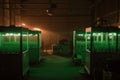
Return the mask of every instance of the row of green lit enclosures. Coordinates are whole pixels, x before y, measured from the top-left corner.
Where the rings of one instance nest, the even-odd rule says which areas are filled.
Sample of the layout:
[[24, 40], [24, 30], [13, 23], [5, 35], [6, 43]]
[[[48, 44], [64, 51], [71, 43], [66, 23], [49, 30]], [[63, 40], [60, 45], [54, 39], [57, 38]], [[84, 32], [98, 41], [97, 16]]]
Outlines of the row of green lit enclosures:
[[42, 48], [41, 41], [41, 32], [39, 31], [33, 31], [26, 28], [13, 26], [1, 26], [0, 29], [0, 76], [7, 77], [5, 76], [12, 77], [10, 76], [14, 77], [18, 77], [17, 78], [22, 80], [23, 76], [26, 75], [29, 70], [29, 67], [30, 63], [38, 63], [40, 61], [41, 57], [41, 46]]
[[[92, 76], [92, 80], [103, 80], [103, 73], [104, 69], [108, 69], [111, 71], [115, 70], [113, 71], [119, 71], [119, 69], [120, 63], [119, 65], [120, 59], [120, 29], [116, 26], [101, 26], [97, 27], [88, 27], [83, 30], [77, 30], [73, 32], [73, 53], [74, 53], [73, 57], [76, 58], [81, 61], [81, 65], [83, 65], [88, 73], [89, 74]], [[108, 66], [110, 63], [116, 65]], [[119, 62], [116, 64], [115, 63], [115, 62]], [[112, 67], [114, 66], [114, 68]]]

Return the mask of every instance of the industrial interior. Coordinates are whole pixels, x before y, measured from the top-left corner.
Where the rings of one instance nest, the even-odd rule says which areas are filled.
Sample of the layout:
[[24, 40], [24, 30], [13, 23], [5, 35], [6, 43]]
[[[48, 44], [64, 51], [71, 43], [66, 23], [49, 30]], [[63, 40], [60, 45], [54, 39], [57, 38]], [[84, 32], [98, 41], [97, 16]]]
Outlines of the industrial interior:
[[120, 80], [120, 0], [0, 0], [0, 80], [57, 80]]

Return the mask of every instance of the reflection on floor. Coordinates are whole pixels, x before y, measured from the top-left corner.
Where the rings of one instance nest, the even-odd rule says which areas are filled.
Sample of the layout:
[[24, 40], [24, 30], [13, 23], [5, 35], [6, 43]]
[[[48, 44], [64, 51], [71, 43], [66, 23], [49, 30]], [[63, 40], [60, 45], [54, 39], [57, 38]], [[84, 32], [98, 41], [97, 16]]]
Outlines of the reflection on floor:
[[79, 69], [80, 71], [80, 66], [74, 66], [72, 62], [71, 58], [67, 58], [59, 56], [53, 55], [47, 55], [43, 56], [43, 59], [40, 64], [35, 65], [30, 67], [30, 73], [28, 79], [29, 80], [89, 80], [87, 75], [83, 74], [80, 74]]

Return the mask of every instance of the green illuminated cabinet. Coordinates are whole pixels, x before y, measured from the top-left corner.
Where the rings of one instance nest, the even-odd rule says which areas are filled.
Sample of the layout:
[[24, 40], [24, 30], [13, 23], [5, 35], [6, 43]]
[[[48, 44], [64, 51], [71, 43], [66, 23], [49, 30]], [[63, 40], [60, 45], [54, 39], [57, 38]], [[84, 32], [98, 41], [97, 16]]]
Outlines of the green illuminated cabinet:
[[29, 55], [28, 50], [29, 52], [28, 39], [28, 29], [22, 27], [8, 26], [0, 26], [0, 76], [3, 76], [4, 78], [8, 77], [8, 78], [10, 77], [19, 78], [19, 80], [23, 78], [27, 73], [29, 70]]
[[77, 31], [73, 31], [73, 59], [74, 63], [84, 64], [85, 52], [85, 31], [81, 30], [75, 30]]
[[119, 33], [119, 29], [117, 27], [111, 26], [102, 26], [100, 27], [90, 27], [86, 28], [85, 38], [86, 44], [86, 52], [85, 57], [86, 55], [85, 60], [85, 67], [87, 71], [93, 78], [93, 80], [102, 80], [103, 73], [103, 69], [105, 68], [108, 61], [112, 61], [116, 59], [116, 60], [120, 58], [119, 56], [120, 44], [119, 40], [120, 37], [118, 31]]
[[41, 59], [41, 51], [42, 43], [41, 45], [42, 41], [41, 37], [42, 38], [41, 36], [41, 32], [39, 31], [29, 31], [29, 48], [30, 60], [30, 64], [33, 63], [39, 63]]

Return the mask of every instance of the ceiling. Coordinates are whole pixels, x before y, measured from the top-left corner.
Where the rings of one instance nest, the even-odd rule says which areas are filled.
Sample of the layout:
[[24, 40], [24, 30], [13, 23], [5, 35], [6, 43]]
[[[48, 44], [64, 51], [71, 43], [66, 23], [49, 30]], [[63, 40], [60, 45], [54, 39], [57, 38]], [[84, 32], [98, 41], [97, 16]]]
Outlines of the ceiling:
[[[46, 29], [54, 31], [70, 31], [79, 27], [83, 27], [89, 25], [90, 25], [90, 8], [91, 2], [94, 0], [10, 0], [11, 1], [11, 4], [14, 5], [15, 5], [12, 9], [16, 10], [14, 11], [20, 10], [18, 14], [18, 12], [15, 13], [15, 15], [18, 15], [22, 18], [19, 21], [20, 24], [23, 23], [30, 27], [34, 27], [35, 26], [44, 29]], [[48, 12], [52, 13], [52, 15], [50, 14], [49, 16]], [[8, 0], [6, 0], [4, 1], [10, 1]], [[18, 22], [18, 20], [15, 21]], [[48, 11], [49, 9], [49, 12]]]
[[65, 17], [72, 16], [87, 16], [89, 15], [87, 11], [89, 7], [88, 8], [89, 4], [89, 1], [83, 0], [35, 0], [37, 1], [31, 0], [27, 0], [25, 1], [24, 1], [20, 3], [22, 8], [22, 11], [23, 15], [30, 16], [35, 16], [46, 17], [47, 15], [47, 11], [45, 10], [49, 10], [47, 9], [51, 8], [51, 4], [54, 4], [55, 6], [54, 10], [53, 8], [52, 10], [53, 16]]

